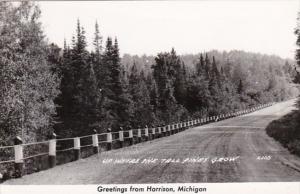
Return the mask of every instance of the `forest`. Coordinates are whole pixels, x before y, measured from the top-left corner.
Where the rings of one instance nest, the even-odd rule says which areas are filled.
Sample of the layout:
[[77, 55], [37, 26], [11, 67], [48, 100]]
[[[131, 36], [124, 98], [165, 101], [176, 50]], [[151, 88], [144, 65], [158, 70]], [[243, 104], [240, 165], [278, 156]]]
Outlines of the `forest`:
[[[112, 131], [149, 126], [156, 126], [203, 116], [221, 114], [269, 102], [277, 102], [296, 97], [298, 93], [297, 87], [292, 83], [297, 77], [296, 62], [290, 59], [283, 59], [277, 56], [241, 51], [219, 51], [215, 50], [197, 54], [181, 55], [177, 54], [175, 48], [158, 53], [154, 56], [140, 56], [129, 54], [120, 55], [120, 50], [123, 46], [118, 44], [118, 39], [110, 37], [103, 38], [99, 25], [95, 20], [94, 40], [90, 43], [87, 42], [85, 27], [81, 25], [79, 19], [74, 27], [74, 35], [70, 43], [65, 41], [63, 48], [54, 43], [48, 43], [40, 21], [41, 12], [36, 3], [24, 2], [16, 5], [9, 2], [0, 2], [0, 145], [13, 145], [12, 139], [18, 135], [26, 142], [32, 142], [47, 139], [50, 133], [54, 132], [60, 137], [72, 137], [92, 134], [94, 129], [101, 133], [111, 129]], [[89, 44], [93, 44], [93, 50], [88, 49]]]

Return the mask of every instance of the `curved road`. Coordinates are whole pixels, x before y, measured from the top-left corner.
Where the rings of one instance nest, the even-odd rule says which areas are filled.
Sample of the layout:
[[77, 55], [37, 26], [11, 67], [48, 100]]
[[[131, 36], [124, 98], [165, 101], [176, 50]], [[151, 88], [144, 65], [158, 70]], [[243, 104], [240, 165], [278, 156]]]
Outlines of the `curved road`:
[[[179, 183], [186, 182], [190, 183], [197, 182], [239, 182], [300, 181], [300, 158], [292, 155], [277, 142], [266, 135], [265, 128], [272, 120], [277, 119], [293, 110], [295, 101], [291, 100], [286, 102], [280, 103], [256, 112], [246, 115], [190, 129], [180, 133], [167, 137], [157, 139], [121, 149], [101, 153], [98, 157], [94, 156], [74, 162], [59, 166], [52, 169], [25, 176], [23, 178], [6, 181], [4, 184], [104, 184], [115, 183], [119, 184], [124, 183]], [[123, 163], [115, 163], [117, 159], [136, 159]], [[112, 162], [104, 163], [102, 162], [112, 158]]]

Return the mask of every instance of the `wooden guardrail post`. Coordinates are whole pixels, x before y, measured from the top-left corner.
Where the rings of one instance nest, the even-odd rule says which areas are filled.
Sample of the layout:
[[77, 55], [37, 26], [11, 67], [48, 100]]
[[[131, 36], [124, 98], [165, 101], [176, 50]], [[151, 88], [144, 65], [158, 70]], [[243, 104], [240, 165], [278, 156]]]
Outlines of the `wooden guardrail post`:
[[161, 127], [158, 127], [158, 135], [159, 133], [158, 137], [160, 138], [162, 135], [162, 131]]
[[119, 139], [120, 147], [122, 148], [124, 145], [124, 133], [122, 129], [120, 132], [119, 130]]
[[145, 130], [145, 140], [148, 141], [149, 139], [149, 134], [148, 127], [147, 124], [144, 130]]
[[14, 145], [15, 161], [14, 167], [15, 173], [15, 177], [17, 177], [18, 178], [23, 176], [23, 148], [22, 143], [23, 143], [22, 139], [18, 136], [16, 137], [15, 137], [14, 141]]
[[156, 128], [154, 127], [152, 127], [152, 139], [155, 139], [156, 137], [156, 130], [155, 132]]
[[152, 140], [153, 138], [153, 127], [151, 125], [148, 129], [149, 135], [149, 140]]
[[131, 129], [128, 131], [129, 135], [129, 145], [133, 145], [134, 144], [133, 137], [133, 130]]
[[167, 134], [166, 130], [166, 126], [163, 126], [162, 128], [162, 132], [163, 136], [166, 136], [166, 132]]
[[49, 163], [49, 167], [52, 168], [56, 165], [56, 134], [54, 133], [52, 133], [50, 137], [49, 144], [49, 160], [48, 158]]
[[170, 135], [173, 135], [174, 133], [174, 124], [171, 124], [170, 127]]
[[171, 134], [171, 125], [167, 125], [167, 133], [169, 137]]
[[137, 139], [138, 143], [140, 143], [142, 139], [141, 131], [140, 127], [137, 132]]
[[169, 136], [169, 131], [168, 133], [169, 127], [169, 125], [165, 125], [165, 136]]
[[94, 130], [94, 133], [92, 137], [93, 148], [93, 152], [94, 154], [98, 154], [99, 152], [99, 147], [98, 134], [96, 130]]
[[107, 150], [111, 150], [112, 148], [112, 134], [113, 133], [109, 132], [107, 134], [107, 142], [106, 147], [107, 145]]
[[80, 159], [81, 155], [80, 157], [81, 153], [80, 155], [80, 139], [81, 138], [78, 137], [74, 138], [74, 154], [75, 160], [76, 160]]

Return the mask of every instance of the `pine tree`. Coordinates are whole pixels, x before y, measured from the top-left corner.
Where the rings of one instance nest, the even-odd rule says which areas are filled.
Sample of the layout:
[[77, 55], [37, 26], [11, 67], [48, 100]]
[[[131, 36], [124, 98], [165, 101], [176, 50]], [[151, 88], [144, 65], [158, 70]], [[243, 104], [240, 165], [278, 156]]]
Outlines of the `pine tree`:
[[146, 82], [146, 78], [144, 76], [144, 72], [138, 72], [136, 63], [134, 62], [133, 66], [131, 67], [129, 79], [129, 84], [130, 88], [129, 90], [132, 98], [133, 108], [133, 112], [131, 120], [132, 122], [132, 126], [135, 127], [143, 126], [153, 124], [154, 118], [153, 106], [151, 105], [150, 94], [149, 90], [148, 90]]
[[97, 22], [95, 24], [95, 30], [93, 44], [94, 48], [94, 52], [91, 53], [92, 62], [94, 66], [95, 73], [97, 80], [98, 89], [99, 89], [103, 86], [101, 86], [104, 80], [103, 81], [104, 71], [103, 65], [101, 60], [102, 50], [102, 36], [100, 35], [99, 26]]
[[[199, 56], [197, 63], [196, 61], [196, 70], [187, 84], [187, 100], [186, 98], [187, 106], [188, 110], [192, 113], [199, 112], [202, 116], [206, 113], [209, 106], [209, 101], [210, 95], [208, 87], [208, 76], [206, 72], [204, 59], [202, 54], [200, 54], [200, 58]], [[206, 59], [207, 62], [210, 59]]]
[[98, 22], [96, 20], [95, 26], [94, 41], [93, 40], [94, 50], [97, 57], [101, 57], [100, 56], [102, 52], [102, 42], [103, 38], [100, 34]]
[[174, 82], [176, 79], [175, 67], [179, 64], [175, 64], [178, 62], [178, 57], [175, 57], [175, 53], [173, 49], [170, 53], [159, 53], [155, 59], [156, 63], [152, 66], [153, 70], [153, 76], [155, 81], [157, 85], [158, 97], [158, 113], [160, 119], [161, 117], [163, 121], [169, 123], [176, 120], [179, 120], [182, 115], [182, 106], [179, 106], [174, 95]]
[[220, 78], [220, 73], [218, 69], [216, 61], [214, 56], [213, 55], [213, 60], [211, 70], [210, 76], [211, 74], [211, 79], [214, 79], [218, 85], [219, 88], [221, 83], [220, 81], [221, 77]]
[[209, 107], [211, 111], [210, 110], [211, 114], [218, 114], [220, 109], [219, 109], [222, 104], [222, 94], [221, 96], [222, 91], [221, 90], [220, 75], [215, 59], [214, 55], [213, 57], [213, 61], [209, 72], [209, 82], [208, 86], [210, 93]]
[[204, 75], [205, 71], [204, 73], [205, 69], [205, 64], [204, 59], [202, 54], [201, 52], [199, 59], [199, 60], [196, 64], [196, 71], [197, 75]]
[[207, 53], [206, 52], [204, 64], [206, 65], [204, 65], [207, 79], [209, 79], [211, 75], [210, 76], [211, 63]]
[[158, 97], [158, 92], [157, 85], [152, 75], [153, 74], [148, 74], [148, 76], [146, 78], [146, 82], [147, 88], [149, 92], [150, 98], [150, 104], [153, 108], [153, 111], [154, 115], [157, 115], [158, 110], [159, 112]]
[[107, 113], [106, 118], [108, 124], [112, 129], [118, 130], [120, 126], [124, 126], [129, 125], [130, 109], [130, 99], [127, 92], [126, 93], [124, 83], [122, 80], [122, 73], [121, 75], [122, 70], [120, 60], [118, 42], [116, 38], [113, 44], [111, 37], [107, 39], [105, 51], [103, 55], [103, 67], [105, 72], [104, 75], [104, 79], [103, 88], [106, 101], [104, 105]]
[[174, 94], [173, 94], [176, 100], [179, 104], [185, 105], [186, 91], [186, 76], [185, 72], [184, 65], [180, 58], [176, 53], [175, 49], [173, 47], [170, 53], [169, 59], [167, 59], [169, 64], [168, 71], [168, 76], [174, 89]]
[[72, 48], [69, 49], [65, 47], [63, 53], [63, 75], [61, 87], [62, 93], [60, 97], [61, 107], [60, 111], [60, 116], [64, 126], [59, 128], [63, 131], [57, 131], [62, 134], [66, 135], [85, 135], [90, 133], [92, 128], [94, 128], [99, 119], [99, 111], [100, 95], [97, 84], [97, 79], [89, 52], [86, 50], [87, 45], [84, 28], [80, 24], [79, 19], [77, 22], [76, 35], [72, 39]]
[[176, 99], [176, 101], [180, 104], [184, 106], [186, 105], [187, 85], [187, 80], [185, 70], [185, 66], [183, 62], [181, 62], [181, 63], [176, 70], [176, 76], [174, 84], [174, 95]]

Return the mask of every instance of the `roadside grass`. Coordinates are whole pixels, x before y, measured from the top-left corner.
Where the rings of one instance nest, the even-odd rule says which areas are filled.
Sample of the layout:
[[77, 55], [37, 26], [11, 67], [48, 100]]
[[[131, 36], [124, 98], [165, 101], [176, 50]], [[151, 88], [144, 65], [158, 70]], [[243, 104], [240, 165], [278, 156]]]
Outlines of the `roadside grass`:
[[300, 112], [299, 110], [295, 110], [290, 113], [277, 120], [272, 121], [267, 127], [266, 130], [267, 134], [271, 137], [272, 137], [279, 142], [285, 147], [293, 154], [300, 156]]

